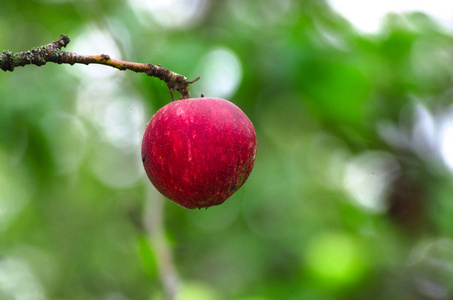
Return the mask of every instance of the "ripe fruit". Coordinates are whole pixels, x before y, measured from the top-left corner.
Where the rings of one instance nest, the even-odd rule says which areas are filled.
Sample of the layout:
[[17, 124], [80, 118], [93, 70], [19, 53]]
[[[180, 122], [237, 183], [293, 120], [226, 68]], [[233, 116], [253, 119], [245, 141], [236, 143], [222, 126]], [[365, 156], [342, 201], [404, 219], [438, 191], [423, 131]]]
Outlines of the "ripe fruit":
[[190, 209], [213, 206], [221, 204], [244, 184], [253, 168], [256, 154], [256, 135], [253, 125], [245, 114], [235, 105], [227, 100], [216, 98], [197, 98], [174, 101], [159, 109], [147, 125], [142, 143], [142, 159], [147, 175], [158, 191], [171, 200], [182, 206]]

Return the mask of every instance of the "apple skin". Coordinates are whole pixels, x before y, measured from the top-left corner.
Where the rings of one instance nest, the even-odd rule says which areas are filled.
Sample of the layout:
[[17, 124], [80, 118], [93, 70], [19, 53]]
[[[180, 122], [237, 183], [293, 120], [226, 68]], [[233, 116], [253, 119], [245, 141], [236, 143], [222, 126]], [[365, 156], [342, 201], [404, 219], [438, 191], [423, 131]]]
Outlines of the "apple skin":
[[188, 209], [207, 207], [221, 204], [244, 184], [253, 168], [257, 150], [256, 133], [252, 123], [242, 110], [232, 103], [226, 100], [218, 98], [194, 98], [174, 101], [158, 110], [147, 125], [142, 143], [142, 158], [145, 170], [150, 180], [159, 192], [172, 201]]

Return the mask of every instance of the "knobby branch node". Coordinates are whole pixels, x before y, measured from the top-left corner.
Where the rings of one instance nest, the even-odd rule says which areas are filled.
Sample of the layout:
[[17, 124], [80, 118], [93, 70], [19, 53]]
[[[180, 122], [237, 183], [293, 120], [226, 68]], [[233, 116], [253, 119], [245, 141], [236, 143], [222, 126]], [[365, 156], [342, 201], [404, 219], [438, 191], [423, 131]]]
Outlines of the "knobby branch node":
[[99, 64], [109, 66], [121, 70], [130, 70], [139, 73], [144, 73], [150, 76], [158, 78], [166, 83], [170, 91], [173, 101], [174, 99], [173, 91], [179, 92], [182, 99], [190, 98], [189, 85], [197, 81], [199, 77], [189, 82], [187, 78], [168, 69], [160, 65], [155, 65], [150, 63], [146, 64], [117, 60], [112, 58], [108, 55], [104, 54], [98, 55], [80, 55], [76, 53], [63, 51], [60, 49], [65, 47], [69, 44], [70, 40], [68, 36], [62, 34], [58, 39], [46, 45], [33, 48], [30, 50], [21, 52], [3, 51], [0, 55], [0, 68], [4, 71], [13, 71], [15, 67], [19, 67], [32, 64], [33, 65], [41, 66], [49, 62], [60, 64], [68, 64], [72, 65], [77, 63], [86, 65], [91, 64]]

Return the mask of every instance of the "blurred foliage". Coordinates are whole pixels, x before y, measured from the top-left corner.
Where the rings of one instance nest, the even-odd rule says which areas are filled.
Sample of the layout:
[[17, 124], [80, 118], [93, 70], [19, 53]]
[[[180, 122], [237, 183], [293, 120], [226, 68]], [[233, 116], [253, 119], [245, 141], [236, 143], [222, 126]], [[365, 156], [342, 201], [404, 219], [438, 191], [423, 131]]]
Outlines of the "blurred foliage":
[[[107, 54], [123, 60], [160, 64], [191, 79], [201, 75], [201, 80], [192, 86], [192, 96], [225, 97], [240, 106], [256, 126], [259, 146], [255, 168], [246, 184], [224, 204], [204, 210], [188, 211], [167, 200], [164, 204], [165, 240], [169, 241], [181, 282], [179, 299], [236, 299], [245, 300], [286, 299], [451, 299], [453, 295], [453, 92], [453, 40], [449, 33], [424, 13], [389, 14], [379, 34], [361, 35], [323, 1], [240, 1], [135, 1], [5, 0], [0, 5], [0, 45], [4, 50], [20, 51], [48, 43], [63, 33], [73, 39], [66, 50], [84, 54]], [[157, 214], [144, 212], [145, 203], [159, 199], [142, 169], [140, 158], [140, 140], [146, 124], [156, 110], [171, 100], [167, 87], [156, 79], [104, 67], [47, 65], [40, 68], [31, 65], [0, 76], [0, 299], [162, 299], [165, 292], [159, 276], [161, 266], [155, 245], [147, 239], [143, 223]]]

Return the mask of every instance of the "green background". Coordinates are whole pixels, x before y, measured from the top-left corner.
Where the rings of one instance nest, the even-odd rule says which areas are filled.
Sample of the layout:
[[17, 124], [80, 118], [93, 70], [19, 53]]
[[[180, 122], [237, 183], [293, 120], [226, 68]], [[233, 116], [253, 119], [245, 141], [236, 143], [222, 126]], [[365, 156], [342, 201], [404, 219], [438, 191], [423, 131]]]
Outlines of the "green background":
[[187, 210], [163, 198], [153, 189], [140, 163], [140, 142], [146, 124], [156, 110], [172, 100], [165, 84], [154, 78], [101, 66], [65, 65], [27, 66], [0, 75], [0, 300], [64, 299], [164, 299], [170, 290], [178, 290], [177, 299], [192, 300], [230, 299], [251, 300], [280, 299], [451, 299], [453, 295], [453, 152], [453, 112], [452, 108], [453, 42], [450, 34], [424, 13], [388, 14], [379, 34], [359, 33], [323, 1], [304, 0], [298, 1], [167, 1], [99, 1], [21, 1], [0, 2], [0, 49], [19, 51], [46, 44], [64, 33], [72, 39], [66, 50], [84, 54], [107, 54], [126, 61], [160, 64], [190, 79], [202, 78], [190, 87], [193, 96], [225, 97], [239, 106], [249, 117], [257, 130], [258, 152], [254, 170], [245, 185], [222, 205], [204, 210]]

